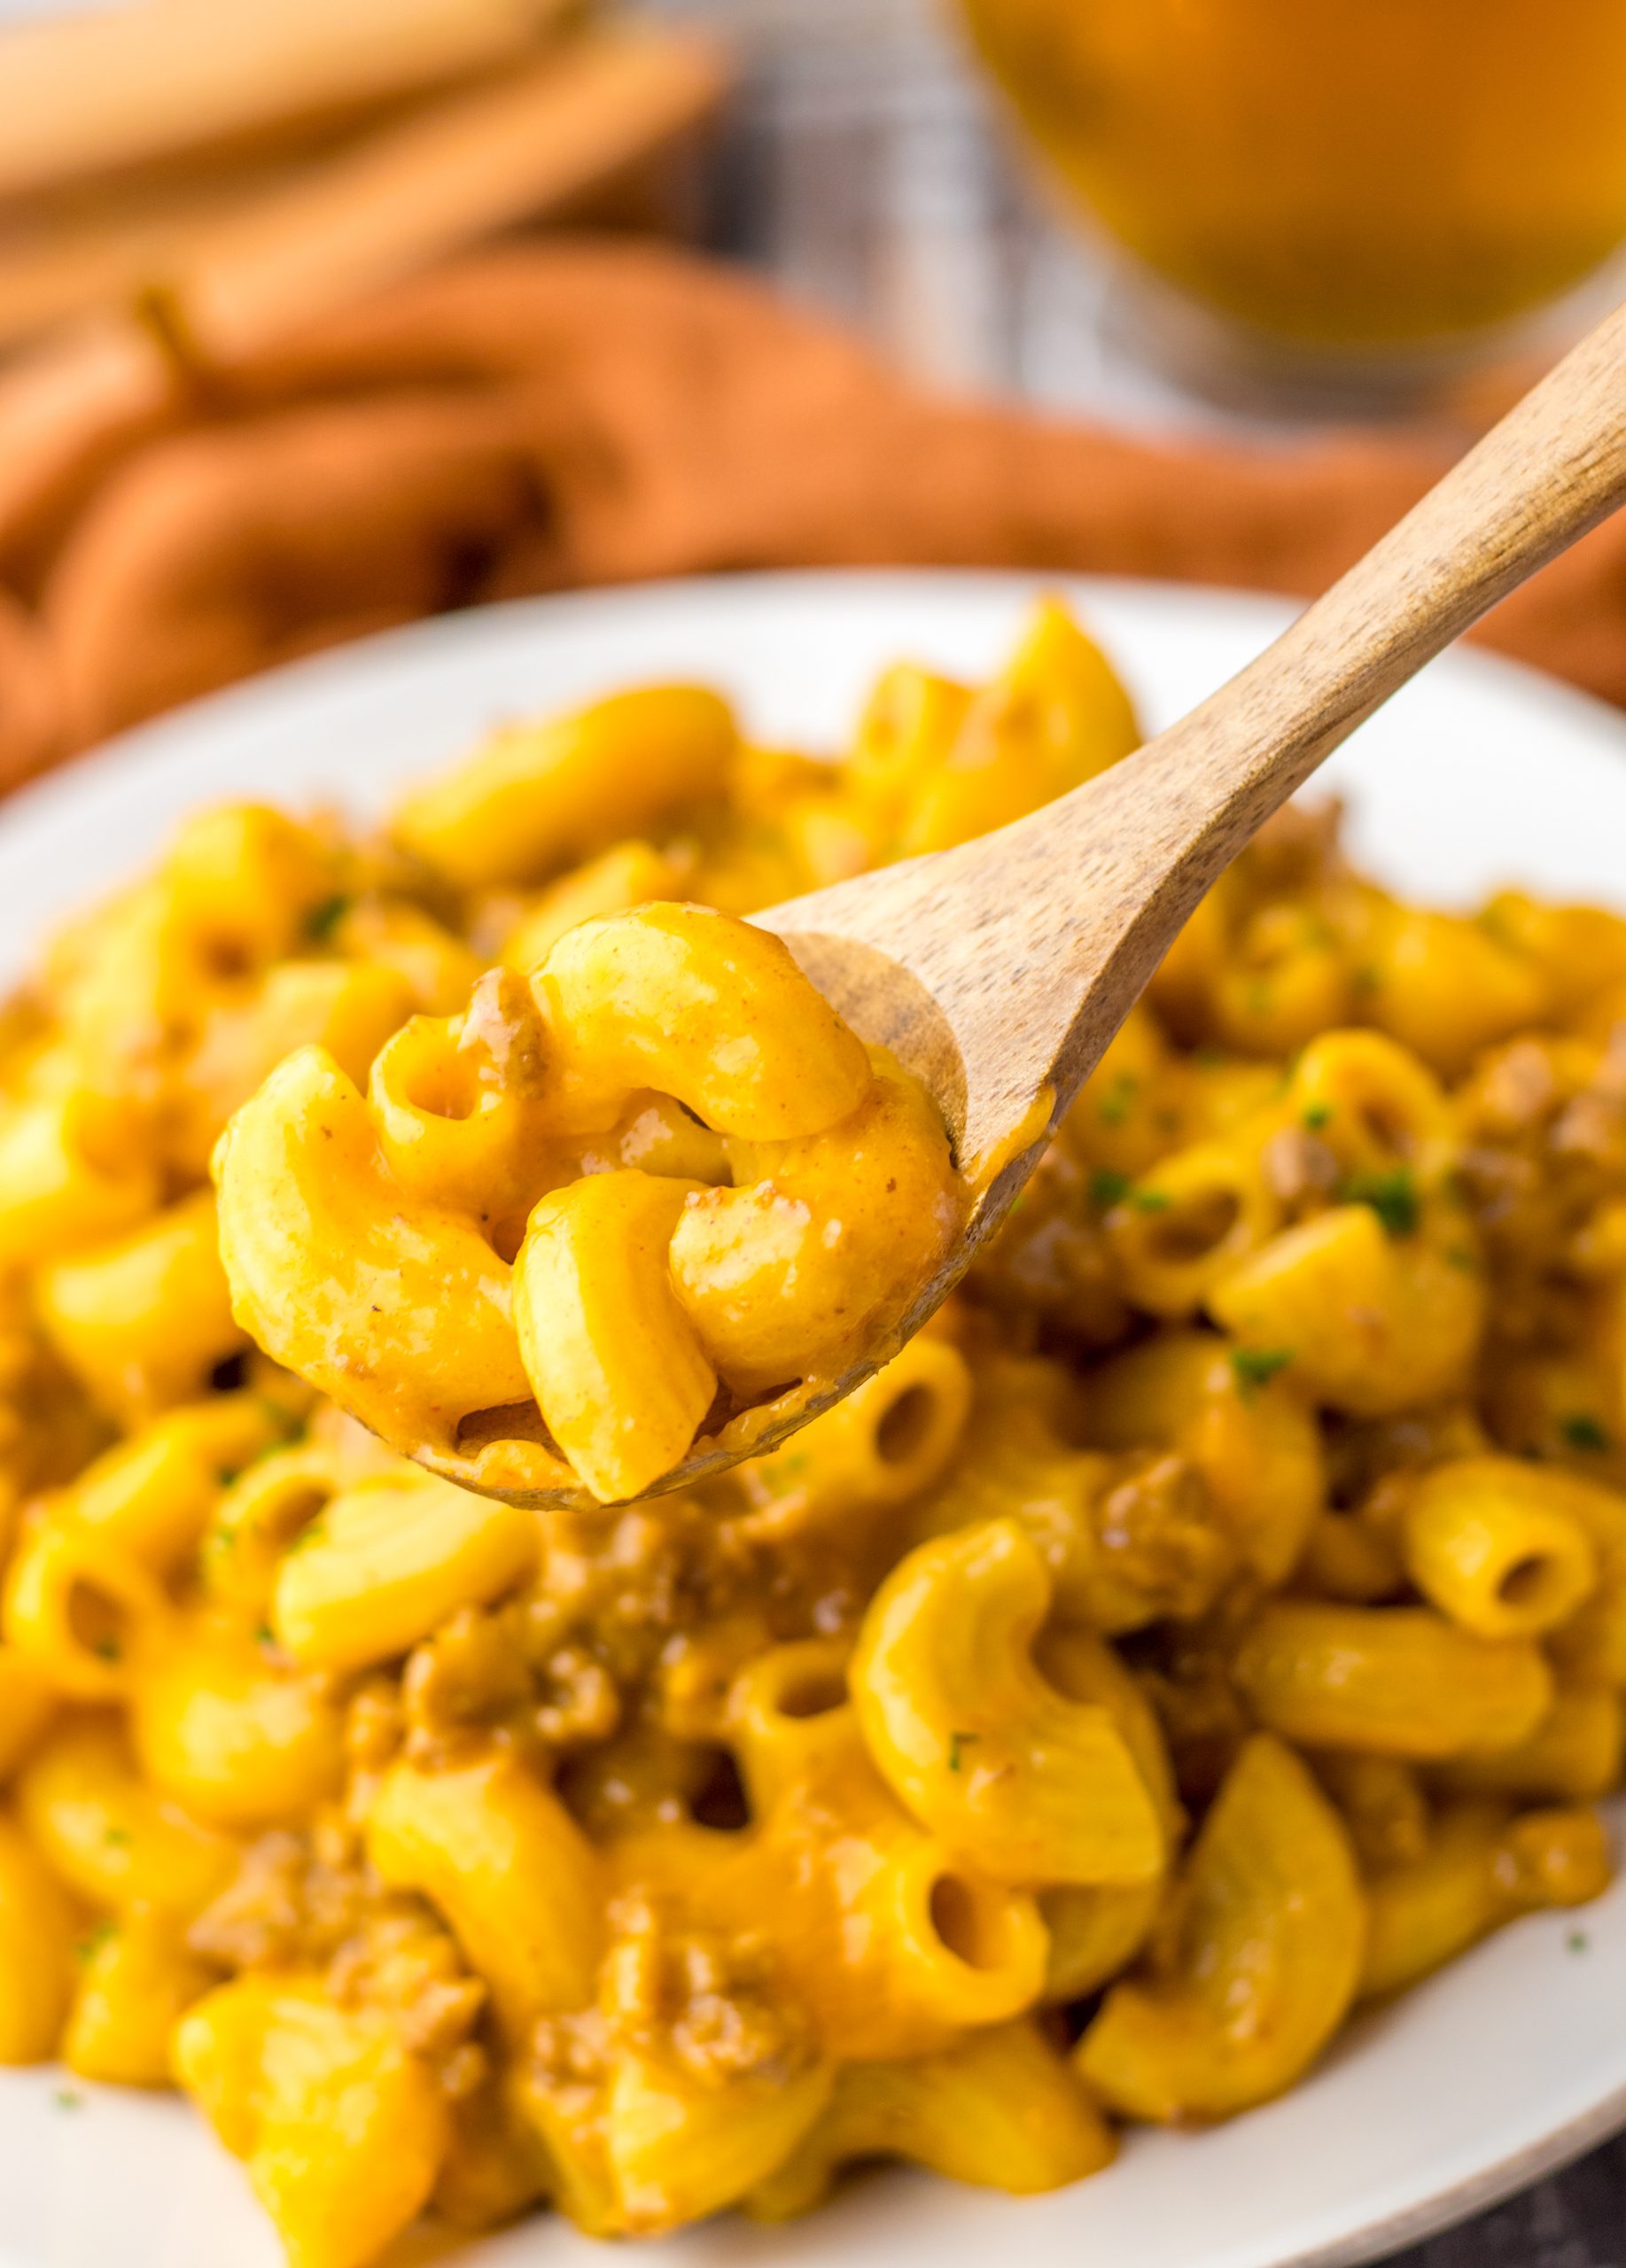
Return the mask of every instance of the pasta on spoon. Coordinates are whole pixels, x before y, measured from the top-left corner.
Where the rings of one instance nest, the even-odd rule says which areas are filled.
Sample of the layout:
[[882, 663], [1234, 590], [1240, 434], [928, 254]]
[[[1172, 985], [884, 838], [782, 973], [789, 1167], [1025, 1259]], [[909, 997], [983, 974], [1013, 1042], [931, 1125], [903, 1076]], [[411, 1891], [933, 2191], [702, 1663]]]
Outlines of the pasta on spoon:
[[391, 824], [402, 856], [456, 902], [501, 964], [395, 1031], [368, 1067], [320, 1044], [290, 1054], [236, 1116], [217, 1148], [222, 1250], [238, 1317], [259, 1344], [406, 1453], [467, 1486], [528, 1501], [614, 1502], [692, 1479], [772, 1442], [903, 1342], [975, 1200], [932, 1096], [883, 1048], [865, 1047], [775, 938], [743, 919], [763, 904], [917, 850], [944, 850], [1041, 806], [1121, 759], [1140, 738], [1132, 703], [1105, 657], [1061, 605], [1042, 602], [1006, 667], [978, 691], [905, 663], [882, 675], [847, 755], [832, 765], [751, 746], [715, 694], [681, 685], [635, 688], [546, 723], [505, 727], [464, 761], [408, 792]]
[[932, 1098], [882, 1049], [867, 1050], [801, 973], [780, 939], [704, 905], [656, 903], [578, 925], [528, 978], [502, 968], [480, 979], [463, 1015], [411, 1020], [377, 1054], [365, 1095], [320, 1048], [294, 1052], [233, 1119], [217, 1153], [222, 1250], [239, 1317], [266, 1352], [351, 1410], [393, 1448], [482, 1491], [532, 1496], [580, 1483], [600, 1503], [631, 1501], [671, 1478], [696, 1447], [726, 1458], [748, 1451], [793, 1400], [805, 1404], [884, 1345], [947, 1250], [968, 1208]]

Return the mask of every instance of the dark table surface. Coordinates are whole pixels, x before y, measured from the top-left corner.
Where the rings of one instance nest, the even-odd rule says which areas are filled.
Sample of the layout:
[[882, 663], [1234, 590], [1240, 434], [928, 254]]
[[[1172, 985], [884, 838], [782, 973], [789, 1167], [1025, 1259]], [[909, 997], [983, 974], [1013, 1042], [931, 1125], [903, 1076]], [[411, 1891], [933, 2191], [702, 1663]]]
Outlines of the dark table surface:
[[[1041, 404], [1150, 429], [1221, 428], [1237, 421], [1199, 402], [1138, 361], [1117, 315], [1111, 264], [1057, 220], [1024, 174], [929, 0], [646, 0], [658, 12], [720, 23], [736, 39], [745, 64], [743, 94], [713, 168], [709, 194], [709, 229], [718, 247], [764, 268], [789, 290], [864, 329], [899, 363], [938, 382], [1023, 394]], [[1626, 2135], [1499, 2207], [1389, 2259], [1385, 2268], [1626, 2268]]]

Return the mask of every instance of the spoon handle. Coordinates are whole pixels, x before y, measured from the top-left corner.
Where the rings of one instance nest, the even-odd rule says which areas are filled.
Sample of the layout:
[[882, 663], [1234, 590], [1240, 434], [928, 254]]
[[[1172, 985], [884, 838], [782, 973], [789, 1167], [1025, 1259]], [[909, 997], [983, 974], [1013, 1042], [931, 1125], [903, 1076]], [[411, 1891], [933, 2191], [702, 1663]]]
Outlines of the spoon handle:
[[[1493, 604], [1626, 501], [1626, 307], [1598, 327], [1349, 572], [1249, 666], [1143, 749], [1033, 815], [961, 847], [835, 886], [760, 918], [797, 941], [805, 966], [871, 1037], [886, 1040], [933, 1085], [966, 1157], [989, 1156], [1027, 1123], [1037, 1095], [1058, 1114], [1099, 1056], [1202, 895], [1266, 819], [1365, 718]], [[1024, 1169], [1016, 1164], [1001, 1177], [1007, 1192]]]
[[1124, 785], [1157, 795], [1175, 827], [1182, 819], [1201, 827], [1203, 888], [1268, 816], [1362, 720], [1492, 606], [1626, 501], [1626, 304], [1595, 328], [1373, 548], [1255, 661], [1186, 717], [1126, 766]]
[[1010, 998], [989, 1004], [1005, 1034], [1000, 1074], [974, 1117], [980, 1130], [1010, 1104], [1048, 1047], [1054, 1090], [1064, 1102], [1105, 1045], [1201, 897], [1268, 818], [1365, 718], [1489, 609], [1626, 501], [1626, 305], [1614, 310], [1440, 481], [1402, 521], [1251, 664], [1143, 749], [1048, 809], [953, 856], [967, 862], [953, 882], [998, 924], [1007, 968], [1024, 946], [1030, 963], [1067, 971], [1028, 1021]]

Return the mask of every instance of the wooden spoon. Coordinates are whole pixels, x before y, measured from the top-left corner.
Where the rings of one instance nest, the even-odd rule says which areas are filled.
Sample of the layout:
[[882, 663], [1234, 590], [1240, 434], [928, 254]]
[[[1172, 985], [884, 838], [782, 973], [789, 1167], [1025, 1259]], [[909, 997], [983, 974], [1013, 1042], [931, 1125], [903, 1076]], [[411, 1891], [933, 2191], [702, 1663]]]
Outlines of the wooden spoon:
[[[753, 918], [783, 936], [804, 968], [865, 1039], [887, 1045], [930, 1087], [954, 1138], [961, 1166], [984, 1183], [964, 1237], [912, 1310], [911, 1330], [937, 1305], [1009, 1208], [1069, 1105], [1203, 894], [1263, 825], [1364, 719], [1492, 606], [1626, 501], [1626, 305], [1596, 328], [1423, 498], [1402, 521], [1253, 662], [1184, 718], [1108, 771], [1031, 816], [959, 848], [889, 866], [770, 909]], [[1540, 764], [1531, 761], [1529, 794], [1541, 795]], [[1465, 751], [1463, 798], [1474, 791]]]
[[935, 1095], [977, 1196], [962, 1236], [891, 1339], [839, 1379], [778, 1402], [727, 1447], [704, 1441], [658, 1487], [671, 1488], [774, 1444], [873, 1373], [939, 1304], [1008, 1209], [1072, 1099], [1202, 895], [1264, 822], [1365, 718], [1493, 605], [1626, 500], [1626, 306], [1583, 340], [1368, 554], [1252, 663], [1180, 721], [1107, 772], [1028, 818], [961, 847], [883, 868], [754, 916], [784, 937], [805, 970], [865, 1039], [889, 1046]]

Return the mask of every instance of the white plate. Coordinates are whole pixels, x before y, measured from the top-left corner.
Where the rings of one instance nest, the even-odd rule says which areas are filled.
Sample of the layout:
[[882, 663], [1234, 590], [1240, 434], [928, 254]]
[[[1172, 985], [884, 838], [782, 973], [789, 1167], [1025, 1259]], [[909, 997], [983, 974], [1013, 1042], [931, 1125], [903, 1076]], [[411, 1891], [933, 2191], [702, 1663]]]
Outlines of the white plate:
[[[775, 2232], [729, 2218], [660, 2247], [623, 2246], [617, 2257], [690, 2268], [976, 2268], [1002, 2251], [1026, 2268], [1286, 2268], [1369, 2259], [1508, 2193], [1626, 2121], [1626, 1885], [1579, 1916], [1537, 1916], [1512, 1927], [1381, 2016], [1357, 2024], [1315, 2078], [1281, 2102], [1202, 2135], [1132, 2134], [1116, 2167], [1071, 2192], [1020, 2202], [902, 2173], [862, 2181], [818, 2217]], [[674, 672], [700, 676], [736, 695], [755, 733], [803, 745], [835, 745], [877, 666], [903, 654], [973, 675], [998, 662], [1039, 583], [1023, 577], [911, 573], [751, 578], [556, 599], [443, 620], [299, 666], [153, 725], [15, 799], [0, 812], [0, 980], [22, 971], [41, 927], [144, 862], [192, 804], [247, 795], [377, 808], [398, 781], [449, 757], [494, 719]], [[1626, 720], [1582, 697], [1492, 658], [1450, 655], [1362, 732], [1324, 774], [1350, 796], [1358, 854], [1396, 886], [1444, 904], [1510, 880], [1626, 905]], [[28, 2073], [0, 2075], [0, 2268], [273, 2268], [279, 2254], [233, 2166], [183, 2106]], [[1255, 653], [1288, 615], [1278, 602], [1153, 586], [1080, 583], [1076, 601], [1124, 670], [1153, 726], [1171, 719]], [[461, 2268], [603, 2268], [605, 2251], [545, 2218], [455, 2253]], [[446, 2256], [433, 2238], [396, 2259]]]

